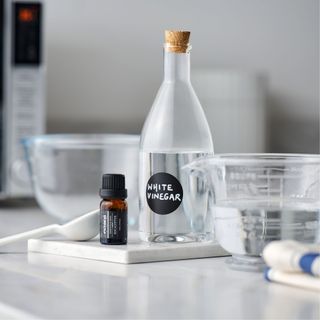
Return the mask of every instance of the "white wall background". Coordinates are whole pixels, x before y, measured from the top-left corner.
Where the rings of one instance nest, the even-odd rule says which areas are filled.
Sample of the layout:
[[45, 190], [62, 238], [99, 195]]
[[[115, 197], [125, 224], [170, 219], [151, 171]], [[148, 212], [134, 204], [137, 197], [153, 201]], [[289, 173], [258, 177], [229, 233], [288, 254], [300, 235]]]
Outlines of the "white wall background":
[[266, 73], [270, 79], [270, 87], [268, 99], [268, 125], [270, 136], [270, 150], [278, 152], [319, 152], [319, 2], [315, 0], [204, 0], [200, 1], [164, 0], [46, 0], [47, 6], [46, 18], [48, 70], [48, 128], [50, 132], [140, 132], [145, 117], [151, 105], [162, 78], [162, 46], [164, 29], [187, 29], [192, 31], [192, 66], [202, 68], [233, 68]]

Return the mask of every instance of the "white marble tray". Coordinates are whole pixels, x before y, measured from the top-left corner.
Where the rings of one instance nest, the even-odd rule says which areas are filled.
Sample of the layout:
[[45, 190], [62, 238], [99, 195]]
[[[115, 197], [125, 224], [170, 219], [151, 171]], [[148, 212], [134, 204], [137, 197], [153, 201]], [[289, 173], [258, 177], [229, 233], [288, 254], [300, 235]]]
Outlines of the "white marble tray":
[[101, 245], [98, 239], [85, 242], [78, 242], [62, 240], [32, 239], [28, 241], [28, 251], [67, 256], [127, 264], [149, 262], [188, 259], [222, 256], [229, 254], [216, 243], [196, 243], [174, 244], [169, 243], [161, 244], [151, 244], [143, 243], [137, 240], [129, 242], [127, 245], [114, 246]]

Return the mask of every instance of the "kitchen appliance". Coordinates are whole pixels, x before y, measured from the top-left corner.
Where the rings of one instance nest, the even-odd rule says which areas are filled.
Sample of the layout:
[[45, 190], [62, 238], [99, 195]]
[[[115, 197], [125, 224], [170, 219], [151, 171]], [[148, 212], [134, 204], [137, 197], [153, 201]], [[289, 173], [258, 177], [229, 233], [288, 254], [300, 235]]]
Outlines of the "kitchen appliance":
[[[204, 180], [211, 195], [210, 210], [213, 214], [214, 230], [215, 236], [222, 247], [233, 255], [228, 261], [231, 267], [239, 269], [256, 270], [263, 266], [261, 255], [265, 245], [272, 241], [288, 239], [306, 243], [320, 243], [320, 156], [316, 155], [272, 154], [226, 154], [196, 160], [183, 168], [189, 178], [197, 177]], [[192, 207], [187, 211], [193, 212]]]
[[28, 1], [0, 0], [0, 199], [32, 196], [32, 190], [21, 143], [22, 137], [43, 133], [45, 126], [45, 71], [43, 45], [43, 1]]

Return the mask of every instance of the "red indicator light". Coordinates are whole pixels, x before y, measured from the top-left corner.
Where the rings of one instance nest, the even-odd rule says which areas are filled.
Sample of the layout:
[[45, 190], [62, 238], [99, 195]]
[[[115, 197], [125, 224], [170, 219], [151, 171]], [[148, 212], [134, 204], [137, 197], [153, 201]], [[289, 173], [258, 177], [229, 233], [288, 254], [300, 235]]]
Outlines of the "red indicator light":
[[19, 10], [18, 17], [20, 21], [25, 22], [30, 22], [34, 20], [34, 11], [31, 9], [23, 8]]

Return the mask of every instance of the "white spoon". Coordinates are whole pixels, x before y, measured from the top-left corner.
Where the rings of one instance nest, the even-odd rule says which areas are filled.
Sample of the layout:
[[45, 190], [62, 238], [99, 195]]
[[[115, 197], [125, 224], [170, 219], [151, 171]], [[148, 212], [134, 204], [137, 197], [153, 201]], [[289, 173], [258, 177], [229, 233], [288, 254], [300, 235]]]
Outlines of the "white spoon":
[[54, 224], [42, 227], [0, 239], [0, 246], [4, 245], [18, 241], [32, 238], [36, 238], [56, 233], [63, 235], [70, 240], [82, 241], [89, 240], [96, 236], [99, 232], [99, 214], [100, 210], [98, 209], [87, 213], [63, 225]]

